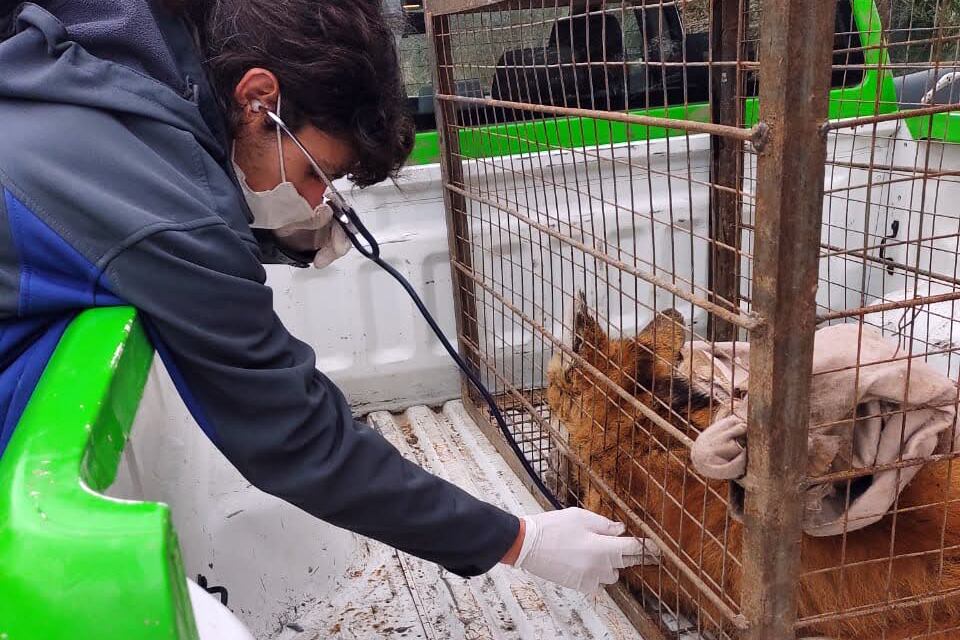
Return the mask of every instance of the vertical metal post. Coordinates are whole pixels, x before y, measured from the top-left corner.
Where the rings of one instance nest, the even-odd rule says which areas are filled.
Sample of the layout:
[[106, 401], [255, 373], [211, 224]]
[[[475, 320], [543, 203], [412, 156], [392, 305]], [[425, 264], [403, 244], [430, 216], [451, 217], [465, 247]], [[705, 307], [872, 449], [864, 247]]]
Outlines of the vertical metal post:
[[[739, 224], [742, 178], [742, 142], [720, 135], [711, 135], [711, 160], [710, 223], [709, 289], [713, 302], [722, 305], [726, 301], [739, 306], [739, 257], [740, 241]], [[734, 62], [740, 59], [739, 25], [741, 0], [713, 0], [711, 42], [712, 62]], [[711, 69], [711, 117], [713, 123], [734, 126], [742, 125], [742, 107], [738, 95], [741, 84], [738, 66], [721, 65]], [[708, 319], [707, 336], [713, 341], [727, 341], [736, 339], [736, 327], [728, 321], [711, 314]], [[716, 186], [728, 188], [735, 191], [719, 190]], [[744, 7], [749, 7], [749, 0], [743, 0]]]
[[822, 208], [826, 139], [820, 128], [828, 113], [828, 95], [836, 0], [764, 0], [762, 11], [759, 48], [761, 120], [770, 128], [759, 150], [756, 200], [757, 206], [753, 277], [753, 308], [764, 320], [764, 325], [751, 334], [748, 435], [749, 451], [746, 485], [742, 610], [750, 625], [746, 640], [793, 640], [796, 620], [802, 509], [799, 489], [805, 472], [810, 379], [815, 321], [818, 251]]
[[[436, 123], [441, 153], [441, 179], [445, 206], [457, 332], [460, 355], [479, 372], [477, 359], [468, 344], [480, 346], [479, 339], [476, 290], [473, 282], [453, 266], [457, 263], [472, 271], [472, 258], [469, 223], [465, 197], [448, 189], [449, 184], [465, 189], [455, 102], [435, 100]], [[456, 84], [454, 74], [454, 60], [451, 43], [450, 20], [449, 15], [433, 15], [428, 4], [425, 8], [425, 27], [433, 58], [434, 92], [438, 94], [456, 95]], [[461, 373], [461, 388], [464, 399], [476, 397], [475, 391]]]

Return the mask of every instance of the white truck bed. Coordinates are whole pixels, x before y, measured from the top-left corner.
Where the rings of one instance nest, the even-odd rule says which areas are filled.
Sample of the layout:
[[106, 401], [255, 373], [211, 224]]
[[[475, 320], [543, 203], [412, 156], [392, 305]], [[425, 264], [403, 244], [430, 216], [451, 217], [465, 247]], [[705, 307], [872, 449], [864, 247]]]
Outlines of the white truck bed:
[[[434, 565], [372, 541], [362, 541], [352, 563], [337, 582], [333, 597], [303, 610], [274, 637], [278, 640], [389, 638], [422, 639], [497, 639], [582, 638], [639, 639], [639, 635], [607, 594], [590, 598], [533, 578], [519, 571], [501, 565], [482, 577], [464, 580]], [[440, 412], [419, 405], [397, 415], [386, 412], [372, 413], [368, 420], [405, 454], [435, 473], [514, 513], [534, 513], [541, 508], [476, 426], [459, 401], [447, 403]]]
[[[250, 486], [213, 446], [190, 416], [161, 364], [155, 362], [118, 478], [109, 493], [117, 497], [154, 500], [170, 503], [188, 577], [228, 589], [228, 606], [258, 639], [285, 640], [402, 638], [407, 639], [515, 638], [642, 639], [608, 594], [588, 597], [533, 578], [518, 570], [500, 565], [482, 577], [464, 580], [434, 565], [323, 522]], [[407, 457], [468, 491], [511, 512], [522, 515], [542, 511], [539, 504], [456, 399], [435, 410], [419, 405], [398, 413], [374, 412], [367, 419]]]

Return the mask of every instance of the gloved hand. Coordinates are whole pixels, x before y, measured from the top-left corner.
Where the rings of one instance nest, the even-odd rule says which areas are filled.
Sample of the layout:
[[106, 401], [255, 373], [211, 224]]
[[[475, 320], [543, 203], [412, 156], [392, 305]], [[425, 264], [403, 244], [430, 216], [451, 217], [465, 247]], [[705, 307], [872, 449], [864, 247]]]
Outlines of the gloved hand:
[[523, 517], [526, 529], [519, 555], [514, 565], [534, 575], [585, 593], [597, 592], [601, 585], [615, 583], [619, 576], [619, 569], [635, 565], [650, 559], [651, 550], [646, 551], [644, 542], [634, 537], [619, 537], [625, 530], [625, 526], [594, 513], [580, 508], [569, 508]]
[[295, 223], [277, 228], [274, 232], [278, 241], [284, 246], [299, 252], [316, 251], [313, 261], [314, 268], [324, 268], [337, 259], [348, 253], [352, 245], [341, 225], [333, 219], [333, 212], [329, 205], [323, 205], [315, 209], [315, 216], [308, 220]]

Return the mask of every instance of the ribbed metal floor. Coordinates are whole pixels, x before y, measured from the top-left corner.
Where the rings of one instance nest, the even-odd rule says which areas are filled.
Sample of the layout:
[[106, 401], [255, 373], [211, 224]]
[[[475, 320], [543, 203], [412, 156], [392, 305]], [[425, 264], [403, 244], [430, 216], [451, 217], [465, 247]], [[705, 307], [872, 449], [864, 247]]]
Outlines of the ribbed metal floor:
[[[437, 566], [368, 540], [351, 568], [344, 575], [336, 598], [305, 612], [296, 622], [288, 625], [276, 638], [284, 640], [403, 638], [408, 639], [589, 639], [593, 638], [643, 640], [606, 593], [593, 599], [539, 580], [512, 568], [499, 566], [483, 576], [465, 581]], [[414, 407], [399, 415], [382, 412], [371, 414], [368, 420], [408, 457], [467, 490], [516, 514], [535, 513], [542, 509], [478, 429], [458, 401], [448, 403], [440, 413], [425, 407]]]

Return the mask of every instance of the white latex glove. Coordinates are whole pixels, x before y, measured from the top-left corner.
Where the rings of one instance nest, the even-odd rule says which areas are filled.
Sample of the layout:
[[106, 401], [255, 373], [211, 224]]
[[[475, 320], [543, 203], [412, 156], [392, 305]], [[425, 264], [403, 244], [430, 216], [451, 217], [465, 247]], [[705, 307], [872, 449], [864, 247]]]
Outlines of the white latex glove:
[[594, 513], [580, 508], [569, 508], [524, 517], [525, 535], [515, 566], [539, 577], [585, 593], [594, 593], [603, 585], [617, 582], [620, 569], [644, 562], [644, 542], [632, 537], [619, 537], [625, 530], [625, 526]]
[[300, 252], [316, 250], [312, 266], [319, 269], [327, 266], [337, 259], [348, 253], [352, 245], [341, 225], [333, 219], [333, 213], [329, 206], [323, 206], [316, 208], [317, 215], [310, 219], [281, 227], [275, 230], [276, 237], [284, 246]]

